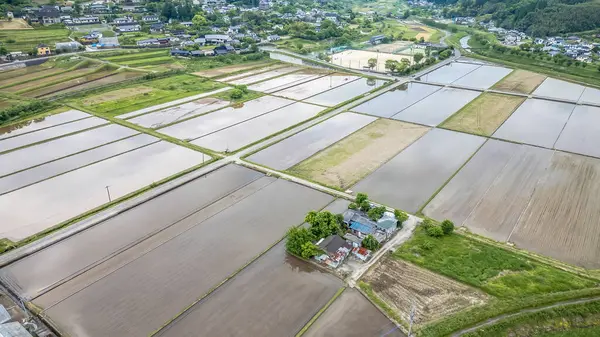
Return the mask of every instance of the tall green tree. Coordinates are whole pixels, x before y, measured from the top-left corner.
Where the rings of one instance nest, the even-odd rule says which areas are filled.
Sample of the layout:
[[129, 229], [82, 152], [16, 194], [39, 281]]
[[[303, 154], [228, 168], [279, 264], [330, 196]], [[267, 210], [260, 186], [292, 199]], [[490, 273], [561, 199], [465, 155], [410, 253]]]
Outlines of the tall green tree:
[[306, 228], [298, 227], [294, 227], [289, 229], [287, 234], [286, 249], [292, 253], [301, 256], [303, 251], [303, 247], [306, 243], [310, 243], [316, 239], [314, 235]]

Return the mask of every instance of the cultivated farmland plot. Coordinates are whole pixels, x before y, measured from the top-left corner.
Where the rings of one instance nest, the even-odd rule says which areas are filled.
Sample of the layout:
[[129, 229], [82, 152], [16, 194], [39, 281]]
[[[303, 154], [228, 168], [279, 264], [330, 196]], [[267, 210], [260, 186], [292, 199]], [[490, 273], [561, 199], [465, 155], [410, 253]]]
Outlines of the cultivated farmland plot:
[[326, 108], [301, 102], [297, 102], [271, 112], [202, 137], [192, 142], [193, 144], [216, 151], [222, 152], [235, 151], [246, 145], [253, 143], [269, 135], [288, 128], [303, 121], [315, 116]]
[[546, 76], [532, 72], [527, 71], [519, 69], [516, 69], [509, 75], [493, 86], [492, 89], [503, 91], [514, 92], [526, 94], [529, 94], [537, 88], [546, 78]]
[[28, 97], [32, 97], [36, 98], [49, 95], [55, 93], [74, 87], [84, 84], [88, 83], [93, 82], [102, 78], [110, 76], [116, 73], [114, 70], [101, 70], [88, 75], [65, 81], [60, 82], [55, 84], [29, 91], [23, 93], [22, 96]]
[[524, 97], [487, 92], [479, 96], [442, 124], [441, 127], [445, 128], [479, 135], [488, 136], [492, 135], [498, 128], [517, 108], [521, 104], [525, 101]]
[[[193, 73], [194, 75], [206, 77], [211, 78], [228, 74], [249, 69], [255, 68], [259, 66], [266, 66], [272, 61], [268, 60], [270, 61], [266, 61], [250, 62], [250, 63], [234, 65], [205, 70]], [[282, 65], [276, 65], [278, 67]], [[266, 68], [261, 68], [260, 70]], [[267, 68], [271, 67], [266, 67]]]
[[327, 106], [334, 106], [380, 87], [386, 83], [386, 81], [375, 79], [370, 79], [362, 78], [342, 86], [322, 93], [305, 100], [307, 102]]
[[137, 131], [118, 125], [109, 125], [105, 126], [56, 139], [0, 155], [0, 177], [5, 175], [67, 156], [82, 151], [137, 134]]
[[[0, 236], [16, 241], [25, 238], [109, 202], [106, 185], [110, 187], [111, 198], [116, 199], [184, 170], [200, 164], [211, 158], [207, 155], [165, 142], [159, 142], [53, 178], [0, 196], [0, 216], [5, 220], [0, 227]], [[37, 212], [31, 212], [32, 206]]]
[[481, 89], [487, 89], [511, 73], [511, 69], [500, 67], [483, 65], [459, 79], [453, 82], [454, 85], [457, 85]]
[[285, 67], [285, 65], [283, 64], [276, 64], [266, 67], [252, 70], [238, 74], [233, 75], [222, 78], [216, 79], [219, 81], [224, 82], [228, 82], [255, 75], [259, 74], [280, 68]]
[[[37, 166], [0, 178], [0, 194], [8, 193], [20, 188], [25, 187], [48, 178], [88, 165], [101, 161], [106, 159], [159, 141], [159, 139], [145, 134], [141, 134], [120, 140], [56, 160]], [[15, 153], [11, 151], [8, 155]], [[1, 163], [3, 156], [0, 156]], [[16, 153], [22, 152], [18, 150]], [[26, 148], [24, 151], [31, 148]]]
[[424, 210], [425, 214], [436, 219], [450, 219], [457, 224], [466, 225], [472, 232], [492, 238], [498, 241], [506, 241], [512, 231], [517, 220], [527, 205], [542, 174], [551, 160], [553, 151], [545, 149], [494, 140], [489, 140], [478, 152], [432, 201]]
[[414, 303], [416, 308], [415, 323], [419, 324], [445, 317], [470, 307], [485, 304], [488, 299], [488, 295], [448, 278], [411, 264], [388, 256], [383, 259], [375, 268], [370, 270], [362, 279], [372, 287], [374, 292], [399, 314], [404, 321], [409, 321], [411, 307]]
[[227, 82], [234, 85], [248, 85], [275, 77], [290, 73], [301, 69], [301, 68], [290, 66], [292, 67], [286, 67], [273, 70], [251, 76], [233, 80]]
[[262, 336], [266, 337], [293, 336], [330, 299], [342, 285], [341, 281], [332, 275], [322, 271], [292, 256], [287, 255], [283, 241], [244, 270], [232, 280], [218, 289], [206, 299], [192, 307], [183, 316], [161, 331], [158, 336], [170, 337], [197, 336], [200, 330], [205, 336]]
[[220, 110], [160, 129], [159, 132], [177, 138], [184, 140], [193, 140], [239, 123], [243, 122], [274, 110], [295, 103], [291, 100], [269, 96], [265, 96], [251, 101], [245, 102], [240, 106], [231, 107]]
[[536, 99], [527, 99], [493, 135], [493, 137], [521, 143], [529, 144], [549, 148], [553, 147], [576, 105], [566, 103]]
[[600, 108], [583, 105], [577, 105], [574, 110], [559, 138], [555, 146], [556, 149], [587, 155], [595, 157], [600, 157]]
[[6, 74], [13, 74], [13, 75], [2, 80], [0, 80], [0, 87], [7, 87], [15, 85], [22, 82], [34, 80], [38, 78], [41, 78], [66, 71], [66, 69], [60, 68], [48, 68], [44, 66], [31, 66], [24, 69], [31, 68], [30, 72], [25, 73], [24, 71], [18, 70], [11, 71]]
[[94, 68], [82, 68], [75, 70], [66, 72], [58, 74], [41, 79], [20, 84], [1, 89], [4, 91], [13, 93], [17, 92], [21, 92], [27, 93], [33, 89], [45, 87], [52, 84], [56, 82], [64, 81], [73, 77], [79, 77], [84, 76], [94, 71]]
[[324, 76], [327, 73], [325, 72], [313, 70], [306, 70], [290, 74], [285, 75], [280, 77], [254, 84], [248, 87], [248, 89], [255, 91], [266, 93], [271, 93], [304, 83], [311, 80]]
[[[150, 238], [124, 251], [113, 258], [35, 299], [34, 303], [45, 310], [45, 314], [64, 332], [71, 335], [78, 334], [89, 336], [148, 336], [203, 296], [233, 273], [282, 237], [288, 228], [300, 223], [309, 210], [319, 208], [331, 201], [331, 196], [286, 181], [268, 177], [264, 177], [247, 185], [231, 198], [225, 198], [210, 206], [188, 216]], [[338, 287], [341, 282], [329, 274], [323, 274], [327, 288], [316, 286], [320, 283], [311, 275], [309, 281], [298, 279], [302, 285], [313, 285], [318, 291], [303, 294], [310, 299], [311, 308], [319, 308], [319, 301], [326, 302]], [[235, 311], [243, 303], [252, 304], [253, 310], [239, 310], [244, 314], [258, 314], [258, 308], [269, 309], [275, 306], [256, 306], [250, 298], [228, 308]], [[296, 291], [303, 287], [293, 287], [297, 273], [291, 273], [290, 277], [271, 279], [267, 281], [288, 283]], [[285, 303], [281, 296], [272, 296], [276, 286], [262, 287], [271, 300]], [[232, 287], [243, 294], [258, 296], [260, 300], [265, 300], [260, 291], [246, 292], [240, 287]], [[216, 293], [202, 301], [202, 306], [217, 297]], [[293, 308], [303, 308], [297, 301], [289, 303]], [[275, 324], [273, 315], [261, 315]], [[301, 327], [305, 322], [303, 317], [297, 320]], [[281, 272], [289, 271], [289, 267], [285, 265]], [[314, 312], [309, 311], [304, 315], [311, 317]], [[233, 328], [234, 324], [228, 324], [224, 329]], [[241, 318], [234, 326], [241, 326]], [[140, 307], [140, 300], [147, 304]], [[236, 293], [238, 301], [242, 297]], [[278, 321], [283, 326], [283, 318]], [[207, 324], [202, 331], [209, 329]], [[284, 315], [291, 318], [295, 315]]]
[[76, 110], [70, 110], [65, 112], [44, 117], [21, 122], [0, 127], [0, 140], [11, 137], [50, 127], [61, 124], [89, 117], [91, 116], [83, 112]]
[[3, 152], [39, 142], [45, 141], [51, 139], [64, 136], [64, 135], [84, 130], [109, 123], [106, 120], [95, 117], [91, 117], [64, 124], [62, 124], [52, 127], [47, 128], [5, 139], [0, 140], [0, 153]]
[[584, 86], [552, 78], [548, 78], [532, 93], [535, 95], [540, 96], [560, 99], [569, 101], [573, 102], [577, 102], [581, 96], [585, 88]]
[[[148, 128], [158, 128], [178, 121], [184, 119], [199, 115], [226, 107], [230, 102], [215, 98], [207, 97], [191, 102], [142, 115], [128, 120], [129, 122]], [[122, 118], [121, 114], [118, 118]]]
[[308, 337], [326, 337], [349, 336], [378, 336], [405, 337], [398, 328], [359, 292], [352, 288], [347, 288], [335, 301], [313, 324], [304, 335]]
[[304, 130], [282, 141], [252, 155], [248, 159], [251, 161], [264, 165], [277, 170], [284, 170], [294, 165], [311, 156], [317, 152], [331, 145], [375, 120], [373, 117], [350, 113], [342, 113], [331, 118], [306, 130]]
[[433, 129], [421, 138], [357, 184], [351, 188], [356, 191], [366, 192], [375, 201], [413, 213], [417, 212], [437, 189], [442, 186], [479, 147], [484, 143], [485, 139], [481, 137], [439, 129]]
[[302, 100], [321, 93], [328, 90], [344, 85], [358, 79], [360, 77], [344, 74], [334, 74], [312, 80], [312, 81], [297, 85], [281, 91], [274, 93], [275, 95], [297, 100]]
[[[231, 202], [245, 194], [236, 193], [239, 189], [264, 176], [258, 172], [234, 165], [227, 165], [146, 202], [138, 206], [100, 223], [76, 235], [59, 242], [2, 269], [0, 275], [18, 288], [19, 294], [30, 299], [49, 292], [49, 286], [62, 283], [68, 278], [88, 267], [108, 257], [119, 250], [144, 238], [176, 224], [188, 216], [197, 212], [229, 195]], [[60, 263], [55, 262], [55, 256], [61, 256]], [[169, 213], [163, 210], [169, 208]]]
[[442, 87], [412, 82], [410, 82], [399, 86], [356, 107], [352, 108], [352, 111], [382, 117], [390, 117], [415, 103], [441, 89]]
[[529, 203], [516, 225], [513, 234], [509, 237], [509, 241], [514, 242], [517, 246], [591, 269], [600, 269], [600, 228], [597, 217], [600, 212], [600, 160], [566, 153], [555, 152], [551, 162], [541, 178]]
[[429, 96], [394, 115], [390, 118], [431, 126], [436, 126], [441, 123], [471, 101], [482, 93], [475, 91], [451, 88], [444, 88], [437, 91]]
[[289, 169], [292, 173], [329, 186], [333, 186], [346, 189], [377, 168], [408, 146], [428, 131], [428, 127], [386, 119], [379, 119], [307, 159]]
[[433, 71], [420, 77], [420, 81], [444, 84], [450, 84], [480, 67], [481, 65], [474, 64], [468, 63], [462, 63], [454, 62]]

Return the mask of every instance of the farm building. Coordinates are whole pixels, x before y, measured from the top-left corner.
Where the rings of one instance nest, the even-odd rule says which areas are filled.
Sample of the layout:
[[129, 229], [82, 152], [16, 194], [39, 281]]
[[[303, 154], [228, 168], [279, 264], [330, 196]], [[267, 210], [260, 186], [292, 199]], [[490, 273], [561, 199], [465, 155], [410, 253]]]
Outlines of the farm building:
[[44, 25], [48, 25], [61, 23], [60, 22], [60, 13], [57, 7], [55, 6], [43, 6], [40, 10], [38, 16], [39, 21]]
[[214, 51], [215, 55], [223, 55], [231, 53], [235, 53], [235, 48], [229, 45], [222, 45], [215, 48], [214, 47]]
[[205, 37], [207, 43], [212, 43], [219, 44], [227, 42], [231, 40], [231, 39], [228, 35], [220, 34], [206, 34]]
[[100, 46], [101, 47], [106, 48], [110, 48], [119, 47], [120, 45], [119, 40], [118, 42], [118, 37], [104, 37], [98, 39], [98, 43]]
[[133, 25], [128, 25], [118, 26], [117, 29], [118, 31], [123, 32], [134, 32], [139, 31], [141, 30], [141, 26], [137, 24]]
[[353, 247], [351, 244], [347, 243], [344, 239], [337, 235], [330, 235], [329, 237], [322, 239], [318, 242], [317, 241], [317, 246], [325, 252], [324, 254], [315, 257], [316, 260], [332, 268], [337, 268], [344, 260], [349, 254]]
[[380, 43], [385, 39], [385, 36], [383, 35], [376, 35], [378, 36], [374, 36], [369, 39], [369, 43], [371, 43], [373, 45]]
[[173, 49], [170, 51], [170, 55], [173, 56], [185, 56], [183, 57], [189, 56], [191, 55], [190, 51], [185, 50]]
[[386, 215], [376, 222], [368, 218], [363, 212], [351, 210], [348, 210], [343, 213], [344, 221], [352, 232], [354, 234], [360, 238], [363, 238], [368, 235], [372, 235], [380, 242], [386, 240], [396, 229], [396, 221], [392, 213], [392, 218]]
[[61, 42], [55, 43], [55, 49], [64, 52], [69, 52], [76, 51], [83, 47], [79, 42], [72, 41], [70, 42]]

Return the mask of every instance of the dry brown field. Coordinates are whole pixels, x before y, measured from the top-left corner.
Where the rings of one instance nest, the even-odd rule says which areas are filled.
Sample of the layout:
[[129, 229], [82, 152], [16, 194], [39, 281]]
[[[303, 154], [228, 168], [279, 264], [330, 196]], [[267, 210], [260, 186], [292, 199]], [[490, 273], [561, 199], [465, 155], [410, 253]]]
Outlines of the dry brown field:
[[[515, 224], [526, 207], [542, 174], [550, 162], [553, 151], [525, 145], [517, 145], [512, 157], [504, 166], [502, 172], [498, 175], [481, 200], [464, 223], [469, 229], [478, 234], [486, 236], [498, 241], [506, 241], [513, 230]], [[495, 165], [492, 161], [486, 165]], [[468, 184], [465, 189], [471, 188]]]
[[422, 324], [455, 313], [470, 307], [485, 304], [489, 298], [486, 294], [450, 279], [406, 262], [387, 256], [375, 268], [370, 270], [363, 278], [372, 288], [375, 293], [402, 317], [406, 321], [408, 321], [412, 303], [416, 308], [415, 323]]
[[151, 92], [153, 89], [149, 87], [140, 86], [140, 87], [125, 88], [123, 89], [111, 91], [90, 97], [86, 98], [82, 101], [82, 104], [87, 106], [105, 103], [122, 99], [142, 94]]
[[47, 77], [37, 80], [30, 81], [25, 83], [9, 87], [2, 89], [3, 91], [12, 92], [10, 93], [20, 92], [37, 88], [43, 87], [51, 83], [57, 82], [66, 79], [78, 76], [84, 76], [88, 73], [92, 72], [94, 69], [87, 68], [83, 68]]
[[411, 144], [430, 129], [427, 127], [386, 119], [379, 119], [370, 124], [335, 144], [289, 169], [293, 173], [327, 185], [342, 188], [347, 188], [358, 181]]
[[303, 336], [310, 337], [327, 337], [350, 336], [378, 336], [401, 337], [405, 336], [400, 330], [367, 299], [359, 292], [352, 288], [347, 288], [326, 310], [311, 326]]
[[14, 70], [19, 72], [15, 73], [10, 77], [5, 78], [7, 79], [0, 80], [0, 87], [10, 86], [14, 83], [18, 83], [41, 77], [50, 75], [66, 71], [66, 69], [57, 68], [53, 68], [49, 69], [44, 67], [45, 68], [38, 68], [37, 67], [38, 71], [31, 72], [21, 72], [20, 70]]
[[34, 29], [24, 20], [19, 18], [15, 18], [10, 21], [6, 20], [0, 20], [0, 30], [10, 30], [29, 29]]
[[47, 70], [51, 68], [45, 64], [35, 66], [23, 67], [11, 70], [1, 71], [0, 74], [0, 80], [12, 80], [28, 74], [41, 72]]
[[114, 73], [114, 70], [101, 70], [88, 75], [69, 80], [48, 86], [29, 91], [23, 93], [22, 96], [29, 97], [35, 97], [35, 98], [43, 96], [64, 90], [87, 83], [92, 82], [101, 78], [109, 76]]
[[365, 50], [374, 51], [379, 51], [385, 53], [394, 53], [413, 44], [413, 42], [407, 41], [395, 41], [390, 43], [384, 44], [380, 44], [372, 46], [365, 48]]
[[491, 89], [529, 94], [535, 90], [546, 78], [546, 76], [524, 70], [517, 69], [503, 79], [499, 82], [494, 85]]
[[441, 127], [454, 130], [480, 135], [489, 136], [493, 134], [497, 129], [517, 108], [525, 99], [524, 97], [506, 95], [491, 93], [484, 93], [464, 107], [441, 125]]
[[258, 61], [260, 62], [246, 63], [248, 64], [235, 65], [206, 70], [201, 71], [192, 73], [194, 75], [211, 78], [228, 74], [252, 68], [257, 67], [264, 64], [265, 65], [271, 63], [270, 61]]
[[119, 72], [113, 75], [109, 76], [90, 82], [83, 83], [76, 86], [73, 86], [60, 91], [41, 96], [41, 98], [46, 98], [54, 96], [61, 94], [79, 91], [94, 88], [105, 85], [109, 84], [113, 84], [117, 83], [131, 79], [143, 76], [143, 73], [130, 71], [131, 72]]
[[598, 216], [600, 212], [600, 160], [573, 154], [555, 152], [551, 163], [536, 188], [527, 208], [516, 225], [514, 232], [508, 240], [515, 243], [518, 247], [530, 250], [591, 269], [600, 269], [600, 225]]

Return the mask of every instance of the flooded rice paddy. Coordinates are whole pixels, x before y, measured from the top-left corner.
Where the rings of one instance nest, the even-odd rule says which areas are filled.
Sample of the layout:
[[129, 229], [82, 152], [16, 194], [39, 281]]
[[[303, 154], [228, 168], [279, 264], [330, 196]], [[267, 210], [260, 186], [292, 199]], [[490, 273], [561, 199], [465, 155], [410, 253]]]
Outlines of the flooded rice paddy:
[[450, 84], [456, 81], [462, 77], [468, 74], [481, 66], [476, 64], [466, 63], [462, 63], [454, 62], [437, 69], [430, 73], [424, 75], [420, 78], [422, 81], [435, 83], [446, 84]]
[[19, 188], [25, 187], [48, 178], [94, 163], [101, 161], [106, 159], [159, 141], [159, 139], [145, 134], [141, 134], [127, 138], [89, 150], [53, 161], [0, 178], [0, 194], [4, 194]]
[[294, 103], [294, 101], [282, 98], [269, 96], [265, 96], [254, 100], [242, 103], [241, 106], [236, 106], [223, 109], [176, 124], [158, 130], [159, 132], [183, 140], [193, 140], [211, 133], [250, 119], [290, 104]]
[[228, 81], [228, 83], [236, 85], [248, 85], [276, 77], [297, 71], [302, 68], [291, 66], [293, 67], [284, 67], [254, 75]]
[[271, 93], [304, 83], [311, 80], [316, 79], [325, 75], [326, 75], [326, 72], [312, 71], [302, 71], [286, 75], [276, 78], [248, 86], [248, 89], [260, 92]]
[[276, 69], [281, 68], [286, 66], [283, 64], [276, 64], [269, 66], [265, 67], [244, 72], [225, 77], [217, 79], [217, 81], [226, 82], [228, 82], [243, 78], [262, 73], [270, 71]]
[[322, 93], [305, 100], [307, 102], [327, 106], [334, 106], [371, 91], [378, 88], [386, 83], [386, 81], [375, 79], [370, 79], [362, 78], [342, 86]]
[[536, 99], [528, 99], [517, 109], [493, 135], [493, 137], [521, 143], [529, 144], [549, 148], [553, 148], [554, 145], [576, 105], [566, 103]]
[[294, 165], [311, 156], [317, 152], [331, 145], [375, 120], [373, 117], [350, 113], [342, 113], [299, 133], [287, 138], [282, 141], [252, 155], [247, 159], [277, 170], [284, 170]]
[[436, 126], [444, 121], [482, 93], [475, 91], [451, 88], [444, 88], [403, 110], [397, 114], [392, 116], [393, 119], [416, 123], [429, 126]]
[[106, 120], [94, 117], [90, 117], [69, 123], [63, 124], [48, 128], [43, 129], [9, 138], [0, 140], [0, 153], [39, 142], [59, 137], [72, 133], [99, 126], [105, 124], [109, 124]]
[[82, 151], [111, 142], [128, 137], [138, 133], [137, 131], [118, 125], [108, 125], [105, 126], [56, 139], [0, 155], [0, 177], [9, 174], [50, 161], [58, 159]]
[[433, 129], [378, 169], [352, 187], [352, 190], [360, 191], [368, 194], [371, 199], [386, 205], [414, 213], [418, 211], [435, 191], [442, 186], [484, 142], [486, 138], [439, 129]]
[[77, 110], [70, 110], [65, 112], [44, 117], [17, 123], [6, 126], [0, 127], [0, 140], [11, 137], [50, 127], [69, 122], [89, 117], [91, 117], [91, 115], [85, 113]]
[[459, 79], [453, 82], [452, 84], [474, 88], [485, 89], [489, 88], [512, 72], [512, 70], [507, 68], [483, 65]]
[[410, 82], [399, 86], [358, 106], [351, 109], [353, 111], [381, 117], [390, 117], [439, 90], [442, 87], [412, 82]]
[[554, 98], [577, 102], [582, 94], [585, 88], [584, 86], [552, 78], [548, 78], [543, 82], [538, 87], [533, 93], [535, 95]]
[[344, 74], [333, 74], [327, 76], [321, 77], [305, 83], [297, 85], [281, 91], [274, 93], [274, 95], [297, 100], [302, 100], [321, 93], [328, 90], [350, 83], [358, 79], [360, 77]]
[[230, 104], [231, 102], [208, 97], [180, 105], [153, 112], [128, 119], [129, 122], [148, 128], [158, 128], [181, 120], [199, 115], [215, 110], [223, 108]]
[[268, 136], [272, 134], [285, 129], [315, 116], [326, 108], [304, 103], [298, 102], [273, 111], [233, 126], [202, 137], [192, 142], [193, 144], [219, 152], [225, 152], [234, 151]]
[[[165, 142], [153, 144], [41, 182], [0, 196], [0, 216], [5, 220], [0, 227], [0, 236], [9, 238], [16, 241], [25, 238], [109, 202], [107, 186], [112, 200], [121, 197], [181, 171], [200, 164], [210, 159], [207, 155]], [[33, 207], [37, 212], [30, 212]]]
[[575, 108], [565, 127], [556, 143], [555, 148], [561, 150], [596, 157], [600, 157], [600, 108], [578, 104]]
[[586, 87], [583, 93], [580, 98], [580, 103], [587, 104], [589, 104], [600, 105], [600, 90], [594, 88]]
[[[161, 327], [267, 248], [282, 238], [289, 227], [299, 224], [309, 210], [318, 209], [332, 200], [330, 196], [286, 181], [268, 177], [254, 181], [237, 191], [238, 196], [223, 199], [182, 219], [173, 225], [35, 299], [34, 303], [45, 310], [46, 315], [66, 333], [90, 336], [147, 336]], [[341, 282], [331, 275], [325, 275], [333, 285], [333, 293]], [[237, 306], [229, 306], [229, 310], [246, 314], [257, 310], [245, 310]], [[276, 287], [266, 287], [267, 294], [271, 294]], [[279, 296], [268, 296], [274, 300], [283, 301]], [[318, 309], [320, 304], [310, 301]], [[241, 287], [235, 287], [236, 291], [242, 291]]]

